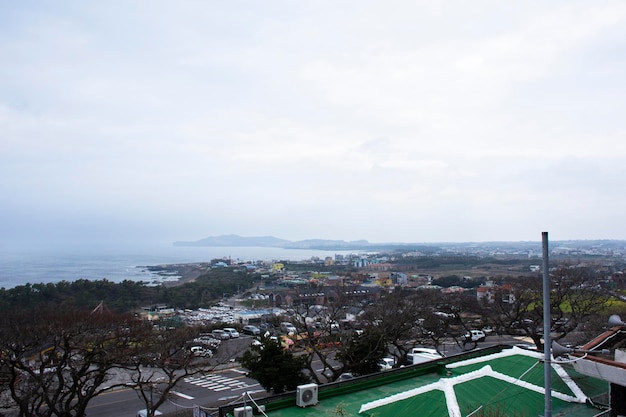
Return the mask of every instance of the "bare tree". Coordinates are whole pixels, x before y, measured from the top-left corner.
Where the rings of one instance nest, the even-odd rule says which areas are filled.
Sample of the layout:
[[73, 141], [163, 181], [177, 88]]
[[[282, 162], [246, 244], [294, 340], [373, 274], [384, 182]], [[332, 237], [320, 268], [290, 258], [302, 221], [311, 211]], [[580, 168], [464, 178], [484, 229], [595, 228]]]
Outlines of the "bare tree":
[[[560, 267], [550, 273], [551, 288], [550, 299], [550, 329], [554, 340], [560, 340], [579, 329], [595, 322], [594, 318], [603, 313], [611, 296], [606, 290], [600, 287], [596, 274], [590, 268], [574, 267]], [[538, 349], [543, 350], [543, 306], [542, 283], [541, 277], [521, 277], [510, 282], [513, 286], [512, 290], [505, 289], [509, 294], [497, 294], [492, 305], [486, 306], [486, 310], [491, 312], [492, 317], [496, 318], [500, 327], [507, 332], [526, 336], [532, 339]]]
[[35, 310], [5, 312], [0, 318], [0, 364], [8, 381], [4, 388], [12, 400], [3, 407], [17, 409], [19, 417], [44, 416], [60, 416], [64, 417], [83, 416], [90, 399], [110, 388], [106, 384], [111, 369], [117, 365], [124, 350], [124, 335], [133, 319], [127, 315], [97, 314], [81, 311], [60, 311], [43, 307]]
[[[5, 399], [0, 406], [6, 409], [16, 409], [20, 417], [82, 417], [90, 400], [101, 393], [121, 386], [134, 389], [145, 404], [149, 417], [171, 396], [174, 387], [183, 379], [192, 375], [211, 372], [220, 361], [207, 357], [196, 357], [186, 348], [186, 341], [191, 340], [198, 331], [189, 327], [173, 328], [156, 326], [132, 315], [111, 313], [105, 309], [90, 311], [67, 311], [39, 308], [34, 310], [12, 311], [0, 316], [0, 367], [4, 381], [0, 398]], [[113, 378], [121, 374], [123, 378]]]
[[[350, 336], [350, 330], [342, 327], [347, 311], [351, 309], [360, 309], [360, 298], [355, 296], [356, 292], [356, 287], [348, 285], [339, 285], [332, 287], [328, 287], [318, 290], [319, 297], [295, 297], [294, 303], [287, 318], [295, 325], [297, 332], [290, 336], [295, 343], [295, 347], [305, 351], [305, 366], [314, 381], [318, 383], [336, 380], [346, 369], [344, 365], [338, 366], [335, 360], [337, 353], [345, 348]], [[323, 369], [322, 374], [328, 381], [320, 381], [320, 375], [315, 371], [313, 363], [316, 359], [322, 363]], [[323, 304], [318, 303], [323, 300]]]
[[441, 348], [445, 340], [453, 339], [460, 348], [469, 348], [474, 346], [465, 345], [464, 335], [471, 327], [465, 322], [468, 314], [476, 315], [478, 310], [476, 300], [462, 293], [445, 294], [436, 290], [405, 290], [397, 289], [383, 297], [374, 305], [367, 309], [365, 316], [369, 325], [380, 328], [385, 336], [385, 340], [389, 347], [389, 353], [396, 358], [396, 363], [405, 363], [412, 348], [421, 345], [432, 346], [441, 353]]
[[195, 328], [185, 327], [172, 329], [165, 327], [155, 327], [148, 323], [140, 323], [129, 336], [128, 344], [132, 347], [126, 362], [120, 364], [119, 369], [127, 372], [129, 379], [118, 384], [134, 389], [146, 407], [147, 416], [152, 417], [160, 406], [167, 401], [176, 385], [183, 379], [197, 374], [208, 373], [214, 369], [216, 363], [205, 357], [196, 357], [186, 348], [186, 341], [193, 339], [196, 332]]
[[396, 290], [383, 296], [377, 303], [369, 307], [364, 316], [369, 326], [376, 327], [383, 332], [385, 343], [394, 347], [391, 351], [392, 355], [396, 357], [396, 363], [404, 363], [411, 348], [422, 342], [424, 335], [422, 329], [423, 319], [428, 311], [421, 295], [400, 290]]

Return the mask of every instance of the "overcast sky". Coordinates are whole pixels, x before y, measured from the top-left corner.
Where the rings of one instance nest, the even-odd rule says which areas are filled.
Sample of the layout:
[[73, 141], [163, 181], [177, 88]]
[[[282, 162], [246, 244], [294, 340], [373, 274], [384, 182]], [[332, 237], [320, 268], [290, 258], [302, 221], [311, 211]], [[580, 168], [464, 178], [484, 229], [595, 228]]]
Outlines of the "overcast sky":
[[541, 240], [541, 231], [548, 231], [551, 239], [626, 239], [626, 1], [509, 2], [493, 1], [132, 1], [0, 2], [0, 241], [41, 242], [92, 242], [193, 240], [216, 235], [273, 236], [293, 240], [313, 238], [392, 242], [495, 241]]

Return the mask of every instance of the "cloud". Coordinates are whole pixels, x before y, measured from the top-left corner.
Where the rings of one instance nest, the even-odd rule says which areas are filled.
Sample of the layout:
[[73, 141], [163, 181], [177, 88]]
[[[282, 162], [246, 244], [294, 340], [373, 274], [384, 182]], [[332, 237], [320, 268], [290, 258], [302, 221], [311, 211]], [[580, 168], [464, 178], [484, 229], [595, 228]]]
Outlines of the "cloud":
[[[81, 228], [70, 225], [100, 222], [113, 231], [137, 228], [137, 234], [180, 240], [222, 233], [275, 235], [292, 239], [314, 237], [381, 241], [494, 240], [529, 239], [552, 227], [568, 237], [626, 236], [618, 223], [626, 202], [618, 194], [626, 150], [626, 129], [621, 111], [624, 105], [624, 50], [626, 7], [620, 2], [563, 2], [523, 5], [484, 1], [465, 5], [457, 2], [318, 2], [306, 5], [272, 0], [263, 4], [186, 2], [177, 6], [167, 2], [86, 4], [69, 1], [51, 5], [40, 3], [0, 6], [0, 191], [6, 198], [3, 225], [13, 224], [14, 234], [36, 217], [41, 230], [63, 231], [62, 224], [79, 240]], [[39, 235], [32, 227], [33, 238], [49, 238], [52, 232]], [[103, 225], [90, 234], [102, 234]]]

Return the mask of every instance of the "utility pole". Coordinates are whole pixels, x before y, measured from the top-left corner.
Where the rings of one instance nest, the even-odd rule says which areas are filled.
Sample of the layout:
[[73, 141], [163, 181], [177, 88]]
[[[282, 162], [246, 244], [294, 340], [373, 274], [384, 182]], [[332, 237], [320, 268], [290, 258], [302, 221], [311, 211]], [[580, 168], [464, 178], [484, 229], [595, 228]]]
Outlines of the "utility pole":
[[549, 252], [548, 247], [548, 232], [542, 232], [543, 264], [543, 297], [544, 345], [544, 368], [545, 408], [544, 417], [552, 417], [551, 382], [551, 338], [550, 331], [551, 327], [550, 308], [550, 287], [549, 264], [548, 256]]

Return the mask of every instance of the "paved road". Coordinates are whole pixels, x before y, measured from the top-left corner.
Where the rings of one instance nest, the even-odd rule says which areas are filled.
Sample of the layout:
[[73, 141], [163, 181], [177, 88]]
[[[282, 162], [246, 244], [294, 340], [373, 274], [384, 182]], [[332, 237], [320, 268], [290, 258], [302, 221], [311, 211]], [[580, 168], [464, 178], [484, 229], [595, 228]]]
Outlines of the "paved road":
[[[266, 391], [261, 387], [256, 380], [246, 377], [243, 369], [233, 368], [213, 372], [206, 375], [199, 375], [186, 378], [176, 386], [174, 391], [160, 410], [164, 412], [172, 412], [182, 409], [191, 408], [195, 405], [216, 404], [223, 404], [241, 397], [246, 392], [256, 398], [267, 395]], [[132, 388], [108, 393], [94, 398], [87, 410], [87, 417], [99, 417], [126, 416], [133, 417], [139, 409], [145, 408], [145, 404], [140, 400], [136, 392]]]
[[[195, 405], [220, 404], [239, 398], [243, 393], [247, 392], [257, 396], [267, 394], [255, 379], [245, 377], [246, 372], [240, 368], [236, 368], [237, 364], [234, 359], [247, 349], [253, 339], [248, 336], [243, 336], [237, 339], [223, 341], [214, 357], [209, 360], [210, 364], [216, 366], [216, 370], [208, 374], [195, 376], [186, 378], [176, 386], [174, 392], [160, 409], [164, 412], [172, 412], [186, 408], [191, 408]], [[144, 409], [145, 405], [133, 389], [124, 389], [111, 392], [97, 397], [92, 400], [87, 410], [87, 416], [92, 417], [135, 416], [138, 409]], [[123, 379], [124, 375], [120, 375], [117, 379]]]

